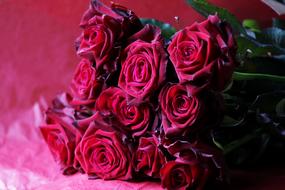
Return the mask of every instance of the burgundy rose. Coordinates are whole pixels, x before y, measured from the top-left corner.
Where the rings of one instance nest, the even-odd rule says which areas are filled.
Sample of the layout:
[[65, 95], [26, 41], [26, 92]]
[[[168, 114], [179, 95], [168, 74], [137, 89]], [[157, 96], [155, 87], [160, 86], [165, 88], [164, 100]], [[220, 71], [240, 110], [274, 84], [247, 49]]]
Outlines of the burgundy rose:
[[138, 30], [142, 27], [140, 22], [134, 13], [127, 9], [121, 6], [114, 4], [109, 8], [102, 4], [100, 1], [95, 0], [91, 2], [90, 7], [84, 15], [81, 21], [81, 26], [84, 30], [82, 34], [77, 41], [77, 51], [78, 55], [88, 58], [95, 61], [95, 68], [100, 71], [103, 69], [109, 72], [116, 70], [116, 63], [119, 53], [121, 46], [122, 41]]
[[[197, 144], [191, 144], [185, 141], [176, 141], [176, 142], [167, 146], [166, 147], [169, 153], [175, 157], [175, 160], [167, 162], [161, 170], [161, 174], [162, 186], [167, 189], [195, 189], [200, 190], [204, 189], [206, 184], [209, 184], [216, 181], [223, 182], [224, 178], [224, 169], [223, 157], [221, 153], [211, 147], [205, 145]], [[216, 186], [217, 184], [211, 184]]]
[[[191, 165], [191, 164], [180, 161], [168, 161], [161, 170], [161, 179], [162, 187], [170, 190], [175, 189], [184, 190], [188, 189], [192, 187], [194, 182], [197, 182], [197, 175], [198, 169], [196, 165], [195, 164]], [[197, 190], [201, 190], [201, 188], [197, 188]]]
[[48, 109], [46, 112], [46, 124], [40, 125], [40, 130], [54, 158], [59, 164], [64, 174], [68, 175], [76, 172], [76, 170], [73, 166], [74, 162], [74, 151], [77, 144], [80, 139], [82, 134], [80, 130], [76, 128], [73, 124], [75, 120], [74, 115], [74, 109], [69, 107], [69, 101], [70, 97], [66, 94], [61, 94], [63, 95], [57, 97], [53, 102], [53, 107]]
[[198, 91], [196, 87], [189, 84], [171, 84], [169, 83], [162, 89], [159, 96], [159, 100], [162, 112], [162, 123], [164, 131], [167, 136], [172, 136], [183, 135], [197, 128], [200, 119], [203, 114], [204, 110], [203, 109], [204, 105], [201, 99], [200, 99]]
[[82, 59], [80, 63], [78, 65], [75, 72], [71, 85], [71, 90], [74, 98], [72, 103], [76, 105], [82, 105], [87, 104], [94, 103], [96, 98], [97, 98], [101, 91], [103, 87], [104, 81], [98, 76], [97, 72], [89, 60], [85, 59]]
[[84, 14], [81, 20], [80, 26], [85, 29], [90, 24], [89, 21], [94, 18], [99, 16], [100, 17], [106, 15], [116, 20], [120, 25], [118, 32], [120, 32], [120, 36], [123, 40], [135, 33], [143, 27], [140, 21], [140, 20], [133, 11], [129, 9], [118, 4], [112, 2], [110, 7], [107, 6], [98, 0], [92, 0], [89, 8]]
[[138, 105], [134, 104], [130, 104], [127, 100], [126, 94], [119, 88], [115, 87], [110, 87], [102, 92], [98, 99], [96, 103], [96, 110], [102, 114], [106, 116], [112, 116], [116, 118], [114, 122], [120, 124], [118, 126], [120, 130], [124, 132], [129, 133], [134, 137], [140, 136], [146, 133], [150, 123], [150, 105], [146, 104], [140, 104]]
[[182, 82], [193, 81], [208, 85], [217, 90], [223, 90], [230, 81], [234, 69], [237, 64], [235, 58], [237, 47], [232, 30], [229, 24], [221, 21], [217, 15], [212, 15], [205, 21], [201, 23], [196, 23], [176, 33], [172, 40], [172, 41], [168, 48], [169, 53], [179, 79]]
[[56, 123], [57, 124], [48, 124], [40, 126], [40, 129], [43, 136], [55, 160], [60, 166], [63, 173], [67, 175], [72, 174], [76, 172], [75, 168], [73, 168], [74, 160], [74, 152], [76, 144], [76, 137], [71, 133], [64, 129], [61, 125]]
[[117, 47], [115, 43], [117, 39], [119, 34], [116, 30], [120, 27], [116, 20], [108, 16], [98, 17], [92, 18], [89, 22], [89, 26], [85, 28], [82, 34], [79, 38], [80, 44], [77, 51], [78, 55], [85, 57], [95, 62], [95, 66], [96, 70], [101, 70], [103, 69], [109, 72], [116, 70], [116, 66], [115, 62], [119, 52], [119, 47]]
[[[83, 170], [90, 176], [98, 177], [106, 180], [110, 179], [114, 179], [127, 180], [132, 178], [132, 174], [131, 153], [127, 146], [123, 142], [123, 137], [117, 132], [113, 130], [109, 130], [110, 126], [104, 122], [98, 120], [92, 122], [86, 132], [81, 141], [76, 148], [75, 153], [76, 159], [80, 164]], [[109, 129], [105, 130], [102, 129]]]
[[158, 149], [159, 144], [158, 139], [154, 136], [152, 137], [141, 137], [140, 139], [138, 148], [135, 154], [135, 158], [134, 163], [135, 161], [136, 168], [135, 168], [137, 172], [141, 172], [148, 176], [156, 178], [160, 178], [160, 170], [166, 161], [166, 160], [163, 154], [159, 148]]
[[146, 99], [156, 90], [157, 90], [162, 83], [165, 79], [166, 75], [167, 55], [163, 47], [163, 42], [160, 29], [154, 26], [146, 25], [143, 29], [129, 39], [130, 42], [133, 41], [123, 52], [122, 69], [120, 74], [119, 81], [118, 85], [129, 95], [136, 98], [138, 102]]

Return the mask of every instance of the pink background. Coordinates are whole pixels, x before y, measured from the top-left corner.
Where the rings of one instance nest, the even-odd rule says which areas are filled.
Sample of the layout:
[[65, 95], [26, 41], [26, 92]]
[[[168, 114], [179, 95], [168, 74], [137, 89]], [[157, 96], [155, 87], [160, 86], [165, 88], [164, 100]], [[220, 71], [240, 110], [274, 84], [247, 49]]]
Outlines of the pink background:
[[[74, 180], [55, 174], [51, 174], [46, 165], [56, 168], [47, 150], [34, 127], [32, 109], [33, 104], [42, 96], [49, 100], [61, 91], [67, 90], [76, 64], [80, 60], [75, 56], [74, 40], [81, 33], [78, 26], [82, 13], [87, 9], [89, 0], [0, 0], [0, 125], [0, 189], [2, 189], [1, 183], [14, 183], [23, 184], [26, 179], [27, 184], [32, 183], [33, 177], [37, 172], [44, 179], [42, 184], [49, 184], [49, 180], [62, 180], [61, 184], [74, 185]], [[190, 24], [196, 20], [201, 20], [200, 16], [190, 7], [186, 5], [185, 0], [142, 0], [138, 1], [130, 0], [113, 0], [134, 10], [140, 17], [152, 17], [172, 23], [175, 27], [180, 28]], [[263, 26], [270, 25], [272, 17], [278, 17], [273, 11], [258, 0], [211, 0], [217, 5], [227, 8], [240, 19], [251, 18], [259, 20]], [[250, 189], [254, 186], [258, 189], [277, 189], [282, 182], [285, 187], [285, 172], [271, 170], [264, 174], [253, 171], [246, 173], [234, 172], [243, 179], [250, 179], [242, 189]], [[15, 179], [7, 178], [7, 174], [11, 171], [15, 173]], [[30, 177], [24, 177], [18, 172], [32, 172]], [[38, 163], [44, 158], [44, 166], [28, 161], [33, 159]], [[180, 16], [179, 23], [175, 23], [174, 16]], [[34, 152], [38, 152], [38, 159], [33, 156]], [[86, 182], [90, 184], [99, 182]], [[115, 185], [112, 181], [109, 185]], [[83, 182], [78, 179], [78, 183]]]

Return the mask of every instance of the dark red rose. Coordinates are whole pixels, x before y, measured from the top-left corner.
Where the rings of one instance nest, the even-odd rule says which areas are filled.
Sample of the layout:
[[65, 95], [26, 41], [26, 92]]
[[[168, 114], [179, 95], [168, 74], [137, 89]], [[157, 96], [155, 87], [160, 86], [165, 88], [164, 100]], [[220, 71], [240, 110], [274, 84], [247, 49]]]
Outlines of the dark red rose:
[[113, 127], [111, 127], [106, 123], [101, 121], [101, 119], [96, 119], [95, 122], [92, 122], [86, 132], [81, 141], [76, 148], [75, 153], [76, 159], [80, 164], [83, 170], [91, 177], [98, 177], [106, 180], [110, 179], [114, 179], [127, 180], [132, 178], [132, 172], [131, 153], [127, 145], [123, 141], [123, 137], [118, 132], [109, 129]]
[[161, 91], [159, 96], [159, 100], [162, 112], [162, 123], [164, 131], [166, 136], [174, 136], [187, 134], [190, 131], [196, 129], [199, 124], [199, 119], [203, 116], [204, 108], [204, 104], [199, 96], [199, 91], [196, 87], [189, 84], [172, 84], [168, 83]]
[[71, 83], [71, 90], [74, 98], [72, 102], [72, 104], [79, 105], [94, 103], [96, 99], [100, 93], [103, 87], [104, 83], [104, 82], [97, 73], [95, 69], [92, 65], [90, 61], [87, 59], [82, 59], [80, 63], [78, 65]]
[[[176, 160], [178, 161], [171, 161], [167, 162], [161, 170], [161, 179], [162, 187], [166, 189], [173, 190], [171, 189], [184, 190], [189, 189], [193, 186], [193, 182], [197, 182], [196, 176], [198, 171], [198, 169], [196, 165], [195, 164], [191, 165], [191, 164], [180, 161]], [[201, 190], [201, 188], [197, 188], [197, 190]]]
[[70, 97], [66, 94], [62, 94], [56, 98], [53, 102], [53, 106], [46, 111], [45, 120], [46, 123], [40, 126], [40, 130], [54, 158], [59, 164], [64, 174], [68, 175], [76, 172], [76, 170], [73, 166], [74, 162], [74, 151], [77, 144], [80, 140], [82, 134], [80, 130], [76, 128], [73, 124], [75, 120], [74, 115], [74, 109], [69, 106]]
[[121, 32], [117, 32], [120, 26], [116, 20], [111, 17], [107, 16], [100, 17], [96, 17], [89, 20], [89, 26], [85, 28], [82, 34], [79, 38], [80, 44], [77, 51], [78, 55], [85, 57], [95, 62], [95, 70], [105, 70], [109, 72], [113, 72], [116, 68], [116, 58], [118, 55], [120, 47], [116, 46], [115, 43]]
[[156, 90], [157, 90], [162, 83], [165, 79], [166, 75], [167, 57], [166, 52], [164, 51], [162, 38], [160, 29], [154, 26], [146, 25], [143, 29], [129, 39], [130, 41], [134, 41], [125, 49], [123, 53], [122, 68], [119, 79], [118, 85], [129, 95], [136, 98], [137, 102], [140, 102], [141, 100], [145, 100]]
[[161, 150], [158, 148], [159, 144], [158, 139], [154, 136], [152, 137], [141, 137], [139, 141], [139, 145], [137, 150], [135, 154], [134, 160], [136, 167], [137, 168], [135, 168], [137, 172], [141, 172], [148, 176], [155, 178], [160, 178], [160, 170], [166, 161], [166, 160]]
[[89, 58], [91, 60], [95, 61], [95, 68], [101, 71], [102, 69], [109, 72], [112, 72], [116, 70], [116, 63], [119, 52], [121, 47], [121, 43], [131, 35], [142, 28], [142, 26], [139, 20], [133, 12], [121, 6], [114, 4], [112, 4], [111, 8], [105, 6], [99, 1], [95, 0], [91, 2], [90, 7], [84, 15], [81, 21], [81, 26], [84, 30], [82, 34], [77, 41], [77, 51], [78, 55]]
[[90, 20], [94, 18], [99, 16], [100, 17], [106, 15], [115, 19], [120, 25], [118, 32], [120, 32], [120, 38], [124, 39], [129, 37], [130, 36], [135, 33], [143, 27], [139, 19], [132, 10], [129, 9], [118, 4], [112, 2], [111, 6], [109, 7], [105, 5], [101, 2], [98, 0], [92, 0], [89, 8], [84, 14], [81, 20], [80, 27], [84, 28], [88, 27], [89, 23]]
[[201, 23], [196, 23], [176, 33], [172, 40], [172, 41], [168, 48], [171, 60], [174, 66], [180, 82], [193, 81], [209, 85], [216, 90], [222, 90], [229, 84], [234, 69], [237, 64], [235, 60], [237, 45], [230, 25], [225, 22], [222, 22], [217, 15], [210, 15], [207, 20]]
[[126, 94], [119, 88], [115, 87], [110, 87], [102, 92], [98, 99], [96, 103], [96, 110], [102, 114], [106, 116], [113, 116], [115, 120], [113, 121], [121, 125], [118, 125], [120, 131], [127, 132], [125, 133], [130, 134], [134, 137], [143, 136], [141, 135], [145, 134], [150, 124], [150, 105], [146, 104], [130, 104], [127, 100]]
[[40, 126], [40, 129], [43, 136], [56, 162], [60, 165], [61, 169], [63, 172], [63, 174], [67, 175], [72, 174], [76, 172], [75, 168], [73, 168], [74, 160], [74, 152], [76, 145], [76, 137], [62, 126], [60, 124], [56, 123], [54, 124], [48, 124]]
[[204, 189], [206, 184], [216, 185], [220, 183], [224, 182], [224, 165], [222, 153], [217, 150], [205, 145], [197, 144], [191, 144], [185, 141], [176, 141], [176, 142], [167, 146], [166, 147], [169, 153], [175, 157], [175, 160], [167, 162], [161, 170], [161, 174], [162, 186], [167, 189], [195, 189], [200, 190]]

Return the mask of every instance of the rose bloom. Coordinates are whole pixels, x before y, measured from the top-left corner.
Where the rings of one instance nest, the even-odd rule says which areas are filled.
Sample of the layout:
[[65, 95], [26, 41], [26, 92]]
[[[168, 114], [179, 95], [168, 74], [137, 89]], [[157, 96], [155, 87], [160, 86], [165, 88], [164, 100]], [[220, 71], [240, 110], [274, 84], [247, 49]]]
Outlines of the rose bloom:
[[73, 96], [74, 100], [73, 98], [72, 104], [77, 105], [87, 105], [91, 103], [94, 103], [96, 99], [100, 93], [103, 87], [104, 83], [104, 81], [98, 76], [97, 72], [90, 61], [87, 59], [82, 59], [80, 63], [78, 65], [71, 83], [71, 89]]
[[123, 141], [124, 137], [119, 133], [112, 129], [112, 126], [101, 119], [97, 118], [94, 123], [92, 122], [86, 132], [81, 141], [77, 146], [75, 151], [76, 159], [82, 167], [83, 171], [91, 177], [98, 177], [107, 180], [111, 179], [128, 180], [132, 178], [132, 172], [131, 153], [127, 145]]
[[107, 15], [111, 17], [117, 21], [120, 25], [120, 30], [117, 31], [120, 32], [120, 37], [124, 40], [130, 36], [135, 33], [143, 27], [140, 21], [140, 20], [133, 11], [127, 8], [116, 3], [111, 2], [111, 6], [110, 7], [105, 5], [101, 2], [98, 0], [92, 0], [89, 8], [83, 15], [80, 25], [83, 29], [89, 26], [89, 21], [94, 18], [97, 17], [101, 17]]
[[199, 96], [199, 91], [196, 87], [189, 84], [172, 84], [168, 83], [161, 91], [159, 96], [159, 100], [162, 112], [162, 123], [164, 131], [166, 136], [171, 136], [184, 135], [191, 131], [196, 130], [197, 127], [199, 127], [199, 121], [203, 115], [204, 111], [204, 104]]
[[115, 71], [117, 69], [116, 63], [119, 52], [121, 47], [121, 43], [131, 35], [140, 29], [142, 26], [139, 20], [135, 14], [131, 11], [123, 7], [116, 4], [112, 4], [111, 8], [107, 7], [98, 1], [91, 1], [90, 7], [83, 16], [80, 26], [83, 28], [83, 32], [76, 42], [77, 46], [77, 52], [79, 56], [85, 57], [95, 62], [95, 66], [96, 70], [111, 72]]
[[53, 102], [53, 106], [46, 111], [45, 120], [46, 123], [40, 126], [40, 130], [56, 162], [60, 165], [61, 169], [65, 175], [75, 174], [76, 170], [73, 166], [74, 162], [74, 151], [76, 146], [80, 139], [82, 134], [80, 130], [74, 127], [73, 124], [75, 122], [74, 113], [74, 109], [68, 106], [71, 98], [68, 94], [62, 94], [56, 98]]
[[148, 176], [155, 178], [160, 178], [160, 170], [166, 161], [166, 159], [163, 154], [161, 150], [159, 148], [159, 143], [157, 137], [153, 136], [151, 137], [142, 137], [140, 138], [138, 148], [135, 154], [134, 161], [136, 167], [135, 168], [137, 172], [141, 172]]
[[199, 23], [195, 23], [192, 25], [183, 29], [175, 34], [168, 48], [170, 58], [174, 66], [180, 82], [194, 81], [200, 84], [209, 86], [216, 90], [222, 90], [229, 84], [234, 69], [237, 64], [235, 60], [237, 45], [231, 28], [229, 24], [221, 21], [217, 15], [211, 15], [203, 22]]
[[219, 151], [210, 147], [206, 145], [202, 145], [198, 143], [194, 144], [184, 141], [177, 141], [167, 146], [166, 147], [169, 153], [175, 157], [175, 160], [170, 161], [165, 164], [160, 173], [162, 182], [162, 187], [168, 189], [192, 189], [203, 190], [205, 186], [211, 184], [211, 188], [213, 188], [213, 185], [220, 185], [225, 181], [223, 156]]
[[136, 98], [136, 102], [140, 102], [148, 99], [151, 94], [160, 87], [166, 76], [167, 56], [165, 51], [160, 29], [154, 26], [150, 25], [146, 25], [142, 30], [132, 36], [128, 41], [133, 42], [124, 50], [122, 58], [122, 67], [118, 83], [119, 87], [123, 89], [129, 96]]
[[96, 110], [102, 114], [110, 117], [111, 116], [116, 117], [114, 122], [120, 124], [118, 130], [122, 131], [135, 137], [141, 136], [145, 134], [150, 124], [151, 117], [150, 112], [150, 105], [146, 104], [131, 104], [128, 102], [126, 94], [119, 88], [115, 87], [110, 87], [102, 92], [98, 99], [96, 103]]

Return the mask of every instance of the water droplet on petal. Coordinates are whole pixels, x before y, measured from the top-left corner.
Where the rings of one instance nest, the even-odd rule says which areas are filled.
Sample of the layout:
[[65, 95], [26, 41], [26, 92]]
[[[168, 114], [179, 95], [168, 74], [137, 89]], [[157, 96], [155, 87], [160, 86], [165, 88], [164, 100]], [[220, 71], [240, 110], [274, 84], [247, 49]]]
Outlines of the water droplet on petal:
[[179, 17], [178, 16], [174, 16], [175, 21], [178, 22], [179, 21]]

